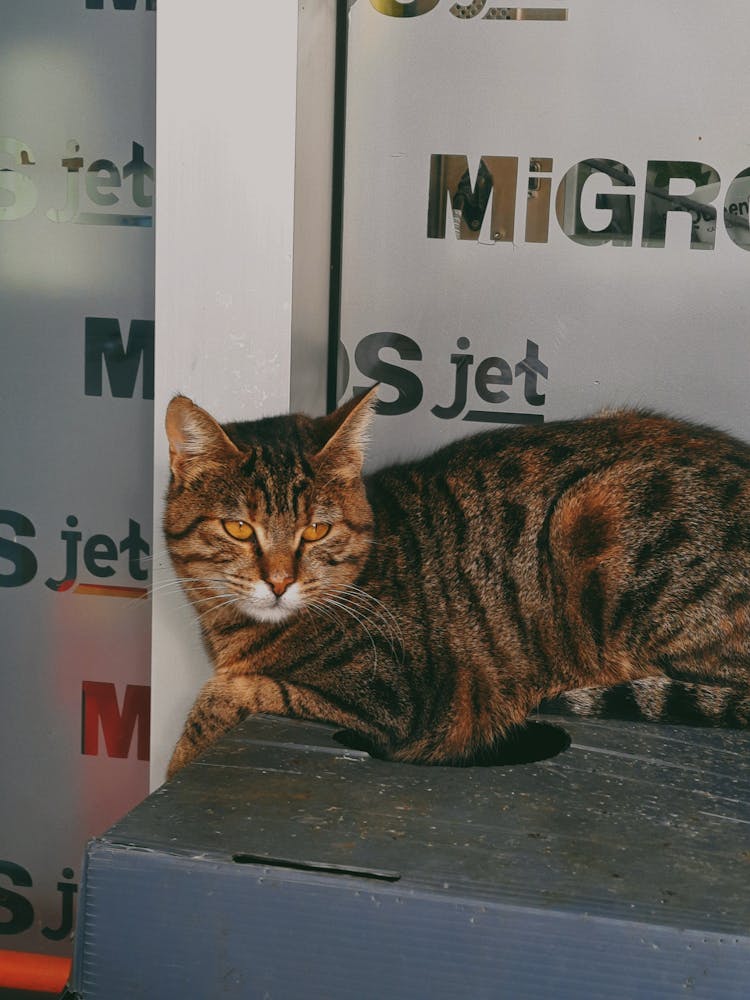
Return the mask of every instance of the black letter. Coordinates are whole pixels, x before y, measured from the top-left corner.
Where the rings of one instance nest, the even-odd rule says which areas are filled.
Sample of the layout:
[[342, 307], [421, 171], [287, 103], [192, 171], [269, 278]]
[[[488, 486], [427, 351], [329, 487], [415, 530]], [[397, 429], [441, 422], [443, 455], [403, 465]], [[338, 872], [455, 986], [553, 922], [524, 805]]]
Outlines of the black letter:
[[[475, 376], [475, 386], [478, 394], [486, 403], [499, 404], [506, 401], [510, 396], [503, 390], [493, 390], [488, 387], [492, 385], [512, 385], [513, 375], [510, 367], [504, 359], [499, 357], [488, 357], [479, 364]], [[491, 372], [494, 368], [496, 373]]]
[[129, 533], [120, 543], [120, 552], [129, 552], [129, 570], [132, 578], [138, 580], [147, 580], [148, 572], [140, 566], [139, 554], [148, 555], [150, 550], [148, 545], [140, 535], [140, 524], [132, 519], [129, 519]]
[[[15, 569], [10, 573], [0, 574], [0, 587], [11, 587], [23, 585], [33, 578], [37, 569], [37, 561], [32, 551], [27, 547], [13, 540], [0, 537], [0, 557], [8, 560], [14, 564]], [[33, 524], [26, 516], [11, 510], [0, 510], [0, 524], [7, 524], [13, 531], [16, 536], [29, 537], [35, 537], [35, 529]]]
[[[29, 900], [19, 894], [0, 887], [0, 906], [10, 911], [12, 917], [8, 920], [0, 921], [0, 934], [17, 934], [26, 931], [34, 924], [34, 910]], [[32, 880], [28, 871], [19, 865], [9, 861], [0, 861], [0, 874], [7, 875], [15, 886], [32, 887]]]
[[114, 567], [107, 565], [100, 566], [98, 562], [106, 560], [110, 562], [117, 558], [117, 548], [113, 540], [105, 534], [97, 534], [90, 537], [85, 544], [83, 556], [85, 566], [92, 575], [99, 577], [109, 577], [115, 574]]
[[[134, 11], [137, 0], [112, 0], [114, 9], [117, 10]], [[104, 10], [104, 0], [86, 0], [86, 9], [93, 10]], [[145, 0], [145, 7], [146, 11], [156, 11], [156, 0]]]
[[515, 366], [515, 375], [525, 373], [524, 386], [524, 394], [526, 401], [532, 405], [539, 406], [544, 404], [546, 395], [537, 393], [537, 378], [540, 374], [544, 379], [548, 379], [548, 367], [539, 360], [539, 346], [532, 341], [527, 340], [527, 346], [526, 357]]
[[154, 399], [154, 322], [145, 320], [132, 320], [130, 324], [127, 350], [124, 349], [118, 320], [114, 318], [85, 317], [85, 394], [91, 396], [102, 396], [102, 364], [106, 364], [112, 395], [118, 398], [133, 398], [140, 362], [143, 360], [143, 399]]
[[[66, 544], [66, 559], [64, 575], [60, 580], [55, 580], [51, 577], [45, 581], [45, 586], [54, 591], [65, 591], [73, 584], [77, 575], [77, 546], [82, 537], [81, 533], [77, 531], [63, 531], [60, 536]], [[68, 526], [73, 528], [77, 526], [78, 520], [73, 514], [66, 519]]]
[[[423, 393], [422, 383], [417, 375], [410, 371], [382, 360], [379, 355], [381, 348], [393, 348], [402, 360], [422, 360], [422, 353], [415, 341], [405, 335], [389, 332], [377, 332], [364, 337], [355, 350], [355, 361], [362, 374], [376, 381], [391, 385], [398, 390], [398, 398], [391, 402], [377, 401], [376, 413], [388, 415], [397, 415], [409, 412], [417, 407], [421, 401]], [[366, 391], [366, 387], [354, 387], [354, 393], [358, 394]]]
[[[453, 403], [449, 406], [442, 406], [436, 405], [431, 408], [431, 412], [440, 419], [450, 419], [456, 417], [466, 405], [467, 395], [468, 372], [474, 360], [472, 355], [466, 354], [451, 354], [450, 360], [456, 367], [455, 390]], [[456, 342], [459, 349], [464, 350], [470, 346], [469, 339], [462, 337]]]
[[[51, 940], [62, 940], [70, 934], [73, 924], [73, 898], [77, 890], [77, 885], [73, 883], [57, 882], [57, 888], [62, 895], [62, 903], [61, 922], [59, 928], [55, 930], [46, 927], [42, 929], [42, 935]], [[63, 878], [72, 879], [74, 875], [73, 870], [67, 867], [62, 872]]]

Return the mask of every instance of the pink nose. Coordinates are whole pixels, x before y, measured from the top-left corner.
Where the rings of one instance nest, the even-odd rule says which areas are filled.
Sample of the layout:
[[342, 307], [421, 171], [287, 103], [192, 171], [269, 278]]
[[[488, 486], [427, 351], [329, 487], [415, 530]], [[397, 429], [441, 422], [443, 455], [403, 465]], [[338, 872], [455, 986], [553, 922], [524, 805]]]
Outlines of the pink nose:
[[278, 597], [282, 596], [288, 588], [294, 581], [294, 577], [290, 576], [282, 576], [278, 577], [272, 577], [268, 582], [275, 595]]

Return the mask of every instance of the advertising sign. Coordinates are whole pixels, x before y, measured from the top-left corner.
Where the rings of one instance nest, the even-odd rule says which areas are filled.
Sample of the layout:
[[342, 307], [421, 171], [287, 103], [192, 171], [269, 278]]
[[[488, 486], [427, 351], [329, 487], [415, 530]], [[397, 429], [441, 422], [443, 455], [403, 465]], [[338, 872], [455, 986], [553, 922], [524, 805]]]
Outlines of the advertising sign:
[[355, 0], [350, 9], [340, 364], [341, 393], [382, 382], [374, 451], [376, 462], [412, 455], [484, 427], [545, 422], [616, 406], [644, 406], [704, 421], [750, 438], [746, 383], [750, 354], [745, 289], [750, 261], [748, 214], [750, 164], [745, 105], [749, 72], [745, 55], [750, 13], [743, 0], [654, 4], [646, 0], [575, 0], [508, 8], [486, 0], [463, 4], [442, 0]]
[[0, 299], [2, 303], [0, 553], [0, 612], [2, 623], [0, 758], [2, 762], [2, 831], [0, 835], [0, 949], [68, 955], [84, 844], [90, 835], [103, 831], [146, 793], [148, 778], [150, 689], [149, 666], [152, 523], [151, 503], [154, 366], [153, 248], [155, 3], [144, 0], [12, 0], [3, 4], [0, 45]]

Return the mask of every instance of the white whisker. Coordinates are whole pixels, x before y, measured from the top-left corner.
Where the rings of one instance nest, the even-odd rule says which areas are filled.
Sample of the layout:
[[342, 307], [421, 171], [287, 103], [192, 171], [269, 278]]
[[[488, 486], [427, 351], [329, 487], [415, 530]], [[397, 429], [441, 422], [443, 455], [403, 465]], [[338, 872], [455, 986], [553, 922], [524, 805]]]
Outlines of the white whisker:
[[232, 598], [242, 599], [243, 595], [239, 595], [234, 592], [230, 591], [223, 593], [214, 593], [208, 596], [186, 602], [180, 606], [181, 608], [188, 607], [196, 607], [199, 605], [205, 604], [211, 601], [224, 600]]
[[309, 609], [313, 611], [332, 622], [340, 628], [341, 628], [341, 621], [332, 609], [327, 607], [326, 605], [316, 601], [308, 600], [305, 606], [305, 610]]
[[242, 600], [241, 596], [234, 594], [228, 599], [219, 604], [215, 607], [208, 608], [201, 612], [196, 614], [196, 618], [199, 622], [204, 617], [221, 608], [236, 604]]
[[357, 622], [366, 634], [372, 646], [374, 657], [374, 662], [373, 666], [376, 667], [378, 657], [376, 644], [372, 634], [367, 624], [367, 619], [361, 615], [351, 607], [346, 604], [341, 602], [334, 597], [330, 595], [326, 597], [326, 604], [330, 606], [334, 606], [339, 608]]
[[183, 588], [183, 585], [190, 584], [194, 585], [198, 584], [204, 587], [217, 586], [225, 586], [225, 581], [219, 578], [195, 577], [177, 577], [162, 581], [157, 584], [152, 584], [149, 590], [150, 595], [164, 591], [171, 590], [179, 590]]
[[388, 643], [395, 660], [403, 663], [404, 643], [402, 630], [398, 620], [385, 604], [358, 587], [352, 585], [330, 593], [341, 604], [353, 609], [377, 631]]

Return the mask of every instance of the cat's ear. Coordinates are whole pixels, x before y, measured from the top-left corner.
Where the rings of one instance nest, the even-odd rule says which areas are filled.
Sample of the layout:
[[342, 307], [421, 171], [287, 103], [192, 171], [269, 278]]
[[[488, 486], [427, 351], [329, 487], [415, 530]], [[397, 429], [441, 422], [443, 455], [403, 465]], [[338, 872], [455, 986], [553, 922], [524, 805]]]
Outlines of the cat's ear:
[[191, 467], [202, 462], [235, 456], [240, 453], [221, 427], [205, 410], [195, 404], [188, 397], [177, 395], [171, 401], [166, 411], [165, 426], [169, 443], [170, 465], [173, 474], [179, 481], [189, 477]]
[[328, 438], [314, 460], [319, 469], [324, 467], [330, 475], [345, 478], [354, 478], [361, 474], [370, 427], [377, 401], [377, 384], [367, 392], [350, 400], [332, 413], [318, 421], [318, 429]]

